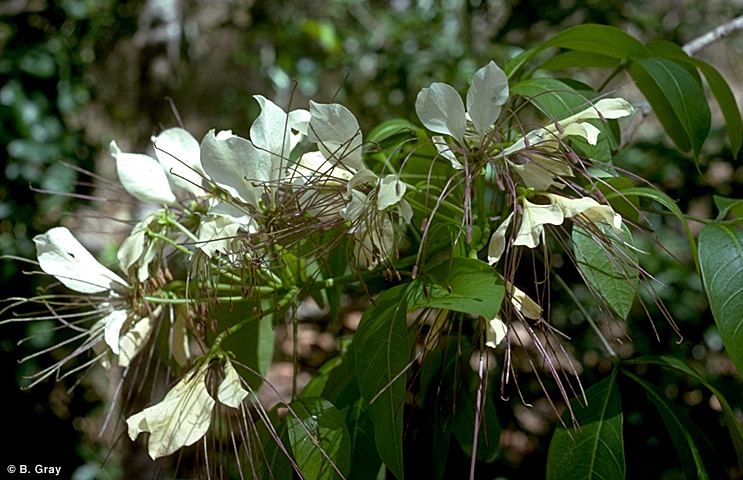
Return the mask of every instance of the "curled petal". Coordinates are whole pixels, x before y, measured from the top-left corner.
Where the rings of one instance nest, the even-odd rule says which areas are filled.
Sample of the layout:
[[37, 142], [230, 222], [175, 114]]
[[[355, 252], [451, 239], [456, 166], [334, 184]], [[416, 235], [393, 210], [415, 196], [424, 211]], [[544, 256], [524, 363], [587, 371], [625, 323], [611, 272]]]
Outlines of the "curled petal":
[[128, 312], [125, 310], [114, 310], [103, 319], [104, 331], [104, 340], [114, 354], [118, 355], [120, 351], [119, 346], [121, 329], [128, 317]]
[[525, 199], [523, 201], [523, 213], [521, 221], [521, 225], [513, 245], [520, 245], [534, 248], [538, 245], [546, 224], [559, 225], [563, 223], [564, 219], [563, 213], [559, 206], [553, 204], [545, 205], [535, 204]]
[[524, 292], [506, 280], [505, 285], [510, 295], [511, 302], [515, 309], [527, 318], [536, 320], [540, 319], [543, 311], [540, 305], [532, 299]]
[[488, 263], [491, 265], [495, 265], [499, 260], [505, 250], [506, 242], [505, 238], [508, 226], [511, 224], [514, 213], [512, 211], [501, 223], [497, 228], [491, 237], [488, 249]]
[[454, 169], [460, 170], [464, 168], [463, 166], [456, 157], [450, 146], [446, 142], [442, 136], [432, 136], [431, 138], [434, 145], [440, 155], [449, 161]]
[[486, 347], [495, 348], [506, 338], [508, 329], [506, 324], [497, 316], [487, 323], [486, 337]]
[[225, 364], [225, 375], [223, 381], [220, 383], [217, 396], [219, 401], [223, 404], [233, 408], [239, 408], [242, 402], [249, 393], [241, 386], [241, 378], [229, 360]]
[[143, 317], [135, 322], [124, 335], [119, 338], [118, 365], [125, 368], [129, 366], [134, 358], [141, 350], [144, 346], [149, 338], [152, 328], [152, 320], [148, 317]]
[[379, 187], [377, 199], [377, 207], [380, 211], [398, 203], [403, 198], [407, 188], [405, 183], [401, 181], [397, 175], [390, 174], [384, 177], [379, 183]]
[[203, 365], [198, 371], [189, 373], [169, 391], [161, 402], [145, 409], [133, 415], [127, 419], [129, 437], [133, 440], [142, 432], [149, 432], [148, 451], [150, 456], [153, 460], [173, 453], [181, 447], [191, 445], [203, 437], [209, 428], [215, 400], [209, 395], [206, 387], [205, 380], [209, 365]]
[[417, 96], [415, 106], [418, 117], [423, 125], [429, 130], [436, 133], [452, 136], [462, 144], [464, 137], [466, 122], [465, 108], [459, 93], [451, 86], [444, 83], [437, 82], [428, 87], [422, 89]]
[[622, 221], [621, 215], [615, 213], [610, 206], [600, 204], [592, 198], [588, 197], [583, 197], [575, 199], [569, 198], [554, 194], [545, 194], [553, 204], [560, 208], [566, 218], [574, 217], [580, 215], [595, 223], [605, 223], [620, 231], [621, 227]]

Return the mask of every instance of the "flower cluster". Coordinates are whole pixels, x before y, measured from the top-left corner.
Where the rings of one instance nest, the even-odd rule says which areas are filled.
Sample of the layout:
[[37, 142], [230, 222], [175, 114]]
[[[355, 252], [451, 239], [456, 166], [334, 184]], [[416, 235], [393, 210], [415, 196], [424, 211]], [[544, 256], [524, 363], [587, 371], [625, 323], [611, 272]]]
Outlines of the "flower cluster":
[[[51, 317], [75, 328], [80, 345], [63, 362], [44, 372], [41, 379], [61, 370], [62, 364], [88, 351], [105, 366], [128, 368], [143, 358], [146, 348], [158, 348], [157, 337], [168, 338], [166, 355], [158, 356], [183, 375], [159, 402], [127, 417], [130, 438], [148, 431], [150, 457], [159, 458], [198, 441], [207, 433], [216, 403], [238, 410], [250, 393], [221, 342], [255, 317], [217, 328], [210, 323], [222, 302], [246, 302], [260, 318], [262, 310], [277, 311], [333, 285], [338, 277], [354, 283], [377, 273], [389, 279], [413, 264], [398, 257], [401, 249], [423, 252], [429, 233], [450, 240], [448, 228], [460, 229], [476, 217], [483, 231], [493, 232], [479, 245], [469, 242], [467, 255], [501, 270], [508, 300], [496, 317], [485, 319], [484, 344], [494, 348], [509, 336], [509, 318], [541, 320], [544, 308], [515, 285], [500, 260], [547, 245], [547, 226], [562, 226], [566, 220], [621, 232], [623, 218], [575, 179], [586, 172], [570, 158], [568, 139], [576, 136], [595, 146], [601, 132], [595, 123], [629, 116], [634, 109], [626, 100], [610, 97], [587, 103], [583, 110], [523, 134], [512, 128], [508, 77], [493, 61], [476, 72], [464, 103], [455, 88], [438, 82], [420, 91], [414, 106], [421, 122], [431, 133], [432, 154], [425, 163], [414, 147], [395, 149], [384, 161], [371, 164], [358, 119], [344, 105], [309, 102], [309, 108], [286, 111], [263, 96], [254, 96], [261, 109], [246, 138], [227, 130], [210, 130], [200, 142], [183, 128], [170, 128], [151, 138], [153, 155], [123, 152], [115, 141], [109, 146], [122, 188], [149, 208], [120, 245], [117, 256], [123, 278], [98, 262], [65, 227], [57, 227], [35, 238], [39, 268], [82, 297], [71, 314], [58, 305]], [[439, 184], [429, 173], [423, 183], [407, 172], [410, 165], [428, 171], [442, 157], [448, 173]], [[328, 252], [343, 249], [351, 256], [349, 268], [330, 273], [326, 267]], [[461, 175], [466, 188], [445, 187]], [[438, 207], [449, 209], [450, 216], [441, 215]], [[486, 192], [497, 200], [485, 202]], [[421, 229], [412, 220], [419, 215]], [[431, 194], [436, 206], [430, 209]]]

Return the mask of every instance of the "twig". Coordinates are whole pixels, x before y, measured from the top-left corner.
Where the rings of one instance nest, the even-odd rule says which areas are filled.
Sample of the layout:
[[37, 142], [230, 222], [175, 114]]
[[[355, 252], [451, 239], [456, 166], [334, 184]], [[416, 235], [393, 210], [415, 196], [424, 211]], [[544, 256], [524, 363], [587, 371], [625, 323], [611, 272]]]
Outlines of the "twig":
[[717, 27], [710, 31], [694, 39], [687, 43], [682, 47], [685, 53], [689, 55], [693, 55], [709, 45], [739, 30], [743, 30], [743, 15], [742, 15], [734, 19]]

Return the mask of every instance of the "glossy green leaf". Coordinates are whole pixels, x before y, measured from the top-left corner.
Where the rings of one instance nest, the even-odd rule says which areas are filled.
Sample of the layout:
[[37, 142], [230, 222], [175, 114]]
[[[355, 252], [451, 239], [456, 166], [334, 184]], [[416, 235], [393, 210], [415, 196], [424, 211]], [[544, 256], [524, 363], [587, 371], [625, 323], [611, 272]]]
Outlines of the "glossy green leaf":
[[363, 480], [376, 480], [378, 474], [382, 463], [377, 451], [375, 444], [374, 428], [368, 411], [364, 406], [363, 399], [359, 398], [348, 410], [346, 418], [351, 440], [352, 452], [351, 468], [349, 478]]
[[462, 257], [456, 257], [435, 267], [425, 275], [423, 280], [427, 285], [427, 293], [418, 297], [414, 305], [417, 308], [436, 308], [477, 315], [490, 319], [494, 318], [498, 314], [505, 291], [502, 279], [490, 265], [480, 260]]
[[[663, 192], [650, 187], [634, 187], [623, 189], [618, 193], [606, 194], [608, 200], [619, 197], [626, 197], [631, 201], [632, 197], [641, 197], [653, 200], [661, 204], [680, 221], [687, 236], [688, 241], [693, 252], [697, 250], [694, 236], [687, 222], [684, 214], [676, 204], [676, 202]], [[697, 256], [694, 255], [695, 264], [697, 264], [697, 270], [699, 270]]]
[[[367, 143], [372, 144], [382, 144], [381, 147], [396, 146], [399, 141], [409, 137], [420, 128], [409, 121], [405, 119], [398, 118], [387, 120], [381, 123], [372, 130], [367, 137]], [[388, 144], [392, 141], [392, 145]]]
[[576, 50], [570, 50], [554, 56], [542, 63], [539, 68], [543, 70], [561, 70], [571, 68], [589, 68], [593, 67], [600, 68], [615, 68], [620, 65], [620, 60], [616, 58], [599, 53], [595, 53]]
[[287, 418], [288, 434], [292, 451], [296, 462], [305, 478], [320, 479], [327, 479], [346, 478], [349, 472], [351, 453], [350, 437], [348, 432], [343, 414], [325, 399], [315, 397], [296, 400], [290, 404], [291, 412]]
[[557, 121], [579, 112], [589, 106], [589, 101], [585, 95], [577, 91], [567, 83], [553, 78], [531, 78], [517, 83], [511, 89], [511, 95], [516, 96], [522, 96], [527, 99], [543, 112], [550, 120]]
[[625, 375], [637, 382], [646, 392], [648, 398], [658, 411], [666, 427], [686, 473], [686, 478], [704, 480], [710, 478], [703, 462], [701, 449], [699, 443], [703, 441], [698, 439], [698, 435], [695, 428], [684, 412], [666, 398], [664, 394], [655, 387], [632, 373], [625, 371]]
[[364, 399], [369, 403], [368, 410], [375, 430], [375, 442], [380, 458], [397, 478], [402, 480], [404, 476], [402, 439], [404, 403], [406, 391], [406, 380], [405, 369], [409, 362], [412, 345], [408, 336], [406, 319], [408, 303], [407, 292], [410, 285], [405, 284], [395, 287], [384, 292], [377, 297], [373, 306], [365, 311], [354, 340], [356, 375], [358, 386]]
[[730, 213], [733, 218], [738, 218], [743, 217], [743, 199], [734, 199], [717, 195], [713, 195], [713, 200], [716, 206], [719, 211], [718, 220], [724, 220]]
[[[275, 332], [273, 328], [273, 314], [261, 315], [261, 309], [253, 302], [246, 302], [228, 303], [222, 302], [211, 307], [210, 314], [217, 322], [217, 328], [212, 331], [217, 334], [241, 321], [248, 320], [246, 324], [236, 332], [224, 338], [221, 347], [225, 350], [233, 353], [236, 364], [249, 367], [250, 371], [246, 369], [241, 370], [244, 379], [251, 388], [257, 389], [262, 383], [262, 376], [266, 374], [273, 358], [275, 338]], [[263, 309], [272, 308], [269, 302], [264, 302]], [[252, 372], [259, 373], [260, 377]]]
[[639, 89], [648, 100], [666, 132], [682, 151], [692, 150], [697, 157], [710, 130], [711, 115], [702, 84], [693, 75], [677, 62], [664, 58], [644, 58], [630, 64], [629, 71]]
[[623, 319], [627, 317], [631, 309], [634, 299], [638, 281], [639, 269], [634, 251], [624, 244], [632, 245], [632, 236], [625, 225], [621, 237], [609, 227], [597, 225], [598, 229], [604, 234], [605, 242], [598, 241], [594, 238], [597, 233], [592, 233], [575, 224], [572, 231], [573, 250], [578, 267], [590, 287], [601, 296], [616, 314]]
[[703, 228], [699, 237], [699, 258], [704, 285], [713, 315], [727, 352], [737, 367], [739, 374], [743, 375], [743, 232], [730, 225], [719, 223], [712, 223]]
[[709, 382], [702, 375], [679, 358], [666, 356], [654, 356], [650, 355], [637, 358], [626, 362], [628, 364], [652, 364], [676, 371], [694, 379], [706, 387], [719, 401], [723, 412], [725, 422], [730, 433], [738, 458], [739, 465], [743, 468], [743, 427], [738, 420], [736, 415], [725, 396]]
[[665, 41], [656, 41], [648, 45], [658, 55], [680, 62], [700, 71], [705, 76], [707, 83], [719, 106], [725, 120], [732, 151], [734, 156], [738, 154], [743, 143], [743, 124], [737, 102], [731, 88], [720, 73], [711, 65], [699, 59], [688, 55], [676, 44]]
[[[579, 479], [617, 480], [625, 478], [625, 465], [623, 435], [623, 417], [619, 392], [617, 387], [616, 370], [611, 376], [594, 385], [585, 392], [588, 404], [584, 406], [576, 401], [571, 402], [580, 429], [568, 429], [558, 424], [549, 447], [547, 465], [547, 480]], [[571, 422], [569, 412], [564, 412], [563, 421], [567, 426]]]

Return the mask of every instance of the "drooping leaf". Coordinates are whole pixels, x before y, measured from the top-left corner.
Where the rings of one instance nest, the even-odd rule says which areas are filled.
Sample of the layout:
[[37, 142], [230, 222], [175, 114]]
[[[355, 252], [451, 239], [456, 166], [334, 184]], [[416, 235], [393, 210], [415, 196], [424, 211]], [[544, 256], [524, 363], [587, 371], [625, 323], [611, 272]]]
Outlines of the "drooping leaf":
[[630, 64], [629, 71], [639, 89], [648, 100], [667, 133], [681, 150], [686, 151], [690, 149], [698, 156], [709, 131], [710, 127], [711, 115], [701, 83], [679, 63], [665, 58], [644, 58]]
[[371, 418], [368, 411], [364, 406], [363, 399], [359, 398], [350, 407], [346, 416], [346, 420], [350, 434], [352, 450], [351, 467], [349, 478], [364, 480], [376, 480], [382, 464], [375, 445], [375, 439], [374, 430]]
[[350, 466], [351, 452], [350, 438], [343, 414], [328, 401], [318, 397], [295, 399], [290, 405], [291, 412], [287, 418], [288, 434], [292, 451], [296, 462], [305, 478], [320, 479], [326, 479], [347, 478]]
[[728, 354], [735, 364], [739, 373], [743, 375], [743, 341], [743, 287], [743, 232], [730, 225], [719, 223], [711, 223], [703, 228], [699, 237], [699, 258], [703, 282], [714, 318]]
[[732, 439], [737, 453], [739, 465], [743, 468], [743, 429], [734, 411], [725, 396], [702, 375], [679, 358], [667, 356], [659, 356], [649, 355], [629, 360], [627, 364], [654, 364], [669, 369], [674, 370], [682, 374], [689, 376], [705, 386], [719, 401], [723, 412], [724, 418]]
[[408, 337], [406, 318], [408, 306], [407, 292], [410, 285], [406, 284], [389, 289], [378, 296], [373, 306], [365, 311], [354, 340], [356, 380], [363, 397], [369, 404], [368, 410], [374, 427], [376, 447], [380, 457], [392, 473], [400, 480], [404, 478], [402, 437], [403, 433], [403, 418], [406, 383], [405, 369], [409, 361], [412, 346]]
[[637, 382], [645, 391], [649, 400], [659, 412], [673, 442], [686, 473], [686, 478], [704, 480], [710, 478], [702, 458], [702, 447], [700, 443], [704, 441], [699, 439], [699, 434], [684, 412], [680, 410], [677, 406], [667, 399], [665, 395], [654, 386], [629, 372], [625, 371], [625, 375]]
[[594, 239], [594, 234], [575, 224], [572, 235], [574, 256], [578, 267], [590, 287], [603, 298], [615, 313], [623, 319], [629, 314], [634, 299], [637, 286], [639, 273], [635, 253], [622, 242], [632, 245], [632, 237], [626, 226], [623, 227], [621, 236], [616, 234], [614, 230], [602, 225], [596, 227], [604, 234], [606, 245]]
[[[547, 465], [547, 480], [575, 479], [620, 480], [625, 476], [625, 465], [623, 435], [623, 417], [619, 392], [617, 387], [615, 370], [612, 375], [589, 388], [586, 392], [587, 405], [583, 406], [576, 401], [571, 402], [580, 429], [568, 429], [559, 424], [549, 446]], [[566, 425], [570, 425], [570, 417], [567, 411], [562, 418]]]
[[743, 143], [743, 123], [736, 99], [730, 87], [721, 74], [711, 65], [697, 58], [687, 55], [682, 48], [675, 44], [667, 41], [653, 41], [648, 46], [657, 54], [698, 69], [705, 76], [707, 83], [719, 106], [725, 120], [729, 139], [733, 155], [737, 156]]
[[428, 293], [417, 298], [414, 307], [421, 308], [436, 308], [482, 316], [488, 319], [493, 318], [498, 314], [505, 291], [502, 279], [490, 265], [479, 260], [461, 257], [456, 257], [433, 268], [424, 278], [424, 282], [428, 283]]

